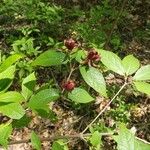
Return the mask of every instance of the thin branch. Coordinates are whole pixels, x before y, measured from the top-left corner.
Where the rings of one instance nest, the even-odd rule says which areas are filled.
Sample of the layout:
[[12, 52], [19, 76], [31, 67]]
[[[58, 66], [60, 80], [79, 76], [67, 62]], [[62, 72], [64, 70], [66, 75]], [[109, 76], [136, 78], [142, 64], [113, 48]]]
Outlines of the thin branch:
[[113, 101], [119, 94], [124, 88], [127, 84], [126, 81], [115, 95], [109, 102], [102, 110], [102, 111], [99, 112], [99, 113], [93, 120], [88, 126], [87, 124], [87, 127], [81, 132], [82, 134], [86, 132], [91, 125], [100, 117], [103, 112], [105, 112], [106, 109], [107, 111], [107, 109]]
[[123, 0], [123, 2], [120, 10], [116, 18], [116, 19], [113, 24], [110, 32], [107, 38], [105, 45], [104, 44], [105, 49], [108, 49], [108, 45], [111, 39], [111, 37], [116, 26], [120, 17], [122, 14], [125, 6], [128, 0]]
[[73, 68], [71, 68], [70, 72], [67, 78], [67, 81], [69, 81], [71, 77], [72, 73], [76, 70]]
[[[61, 139], [68, 139], [77, 138], [83, 140], [83, 139], [88, 137], [92, 135], [92, 133], [88, 133], [86, 134], [80, 134], [66, 135], [63, 136], [59, 135], [54, 135], [50, 137], [45, 138], [41, 138], [40, 141], [42, 142], [47, 141], [51, 141]], [[13, 145], [18, 144], [29, 143], [32, 141], [30, 139], [26, 139], [26, 140], [10, 141], [8, 145]], [[101, 136], [109, 136], [113, 135], [112, 131], [111, 133], [100, 133]], [[150, 146], [150, 143], [138, 137], [135, 137], [136, 139], [141, 141], [145, 143], [145, 144], [149, 144]]]
[[[40, 141], [42, 142], [47, 141], [51, 141], [59, 139], [67, 139], [78, 138], [84, 140], [82, 139], [88, 137], [92, 135], [92, 133], [88, 133], [86, 134], [81, 134], [67, 135], [62, 136], [56, 135], [49, 137], [45, 138], [41, 138]], [[29, 143], [32, 141], [30, 139], [26, 139], [26, 140], [10, 141], [8, 145], [13, 145], [18, 144]], [[138, 137], [135, 137], [136, 139], [141, 141], [145, 143], [145, 144], [149, 144], [150, 146], [150, 143]], [[101, 136], [109, 136], [113, 135], [113, 133], [100, 133]]]
[[[87, 134], [81, 134], [67, 135], [62, 136], [60, 135], [56, 135], [49, 137], [45, 138], [41, 138], [40, 141], [42, 142], [47, 141], [51, 141], [59, 139], [68, 139], [77, 138], [82, 139], [90, 136], [93, 135], [89, 133]], [[30, 139], [26, 139], [26, 140], [10, 141], [8, 145], [12, 145], [25, 143], [29, 143], [32, 141]], [[111, 135], [114, 133], [101, 133], [99, 134], [103, 136], [107, 135]]]
[[145, 140], [138, 137], [135, 137], [136, 139], [146, 144], [149, 144], [150, 146], [150, 142], [148, 142]]

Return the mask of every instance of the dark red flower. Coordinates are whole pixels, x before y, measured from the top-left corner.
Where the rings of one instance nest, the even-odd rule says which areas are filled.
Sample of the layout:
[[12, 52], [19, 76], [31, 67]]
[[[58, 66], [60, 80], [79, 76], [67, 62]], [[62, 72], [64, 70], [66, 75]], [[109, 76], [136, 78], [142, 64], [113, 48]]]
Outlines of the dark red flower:
[[70, 81], [66, 81], [63, 85], [63, 88], [68, 91], [72, 91], [75, 87], [76, 85], [74, 81], [72, 80], [68, 80]]
[[89, 51], [88, 54], [87, 59], [90, 61], [99, 61], [100, 59], [100, 55], [98, 54], [99, 53], [93, 50]]
[[64, 41], [64, 45], [69, 49], [67, 50], [72, 50], [76, 45], [76, 41], [74, 39], [70, 38], [71, 39], [68, 39]]

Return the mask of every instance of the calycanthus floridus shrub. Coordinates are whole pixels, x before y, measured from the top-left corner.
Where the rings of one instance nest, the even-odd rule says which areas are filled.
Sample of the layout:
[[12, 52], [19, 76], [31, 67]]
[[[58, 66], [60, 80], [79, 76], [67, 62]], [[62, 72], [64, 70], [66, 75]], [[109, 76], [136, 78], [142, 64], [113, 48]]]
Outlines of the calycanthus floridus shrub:
[[[96, 130], [91, 131], [92, 126], [97, 120], [107, 109], [113, 101], [115, 102], [116, 97], [118, 97], [121, 92], [130, 85], [136, 90], [140, 92], [145, 94], [150, 95], [150, 64], [142, 66], [137, 58], [136, 59], [133, 55], [129, 55], [121, 59], [115, 54], [113, 52], [94, 48], [86, 49], [79, 47], [77, 42], [73, 38], [69, 38], [64, 41], [64, 47], [58, 50], [54, 49], [50, 49], [42, 53], [29, 64], [33, 67], [33, 72], [26, 77], [22, 79], [21, 87], [21, 91], [12, 91], [8, 90], [10, 86], [12, 86], [13, 81], [18, 71], [17, 64], [20, 60], [28, 57], [21, 54], [14, 54], [10, 56], [1, 63], [0, 68], [0, 113], [4, 116], [8, 116], [8, 122], [0, 125], [0, 143], [3, 147], [7, 147], [9, 143], [8, 139], [12, 133], [14, 120], [20, 120], [26, 116], [26, 111], [29, 110], [35, 112], [40, 116], [40, 111], [44, 111], [47, 115], [52, 111], [48, 106], [50, 103], [65, 97], [71, 101], [75, 103], [91, 103], [95, 101], [96, 97], [93, 93], [86, 89], [90, 87], [99, 95], [105, 99], [109, 99], [108, 103], [104, 107], [91, 122], [82, 132], [78, 134], [78, 137], [87, 141], [90, 143], [89, 145], [91, 149], [100, 149], [102, 144], [101, 139], [103, 134]], [[109, 135], [116, 141], [118, 150], [124, 150], [124, 146], [126, 150], [146, 150], [150, 149], [150, 145], [146, 143], [140, 141], [131, 131], [127, 129], [123, 123], [121, 123], [116, 131], [110, 133], [106, 133], [103, 135]], [[45, 67], [54, 68], [58, 71], [63, 71], [62, 67], [65, 68], [69, 68], [68, 75], [64, 76], [64, 80], [60, 83], [54, 83], [58, 86], [52, 86], [48, 88], [40, 88], [36, 83], [36, 74], [37, 68], [41, 68]], [[110, 97], [104, 75], [102, 74], [107, 71], [111, 71], [115, 75], [117, 74], [123, 78], [124, 82], [118, 91], [111, 97]], [[31, 142], [34, 149], [41, 150], [41, 143], [40, 139], [36, 133], [32, 131], [31, 136]], [[68, 149], [63, 139], [57, 140], [53, 143], [52, 148], [53, 150]], [[82, 81], [86, 82], [83, 84], [87, 86], [82, 86], [82, 82], [77, 84], [78, 78], [82, 78]], [[80, 74], [77, 78], [73, 78], [74, 73]], [[53, 82], [58, 82], [55, 78]], [[87, 133], [90, 128], [90, 132], [88, 135]], [[57, 74], [53, 76], [57, 78]], [[58, 69], [58, 65], [60, 69]]]

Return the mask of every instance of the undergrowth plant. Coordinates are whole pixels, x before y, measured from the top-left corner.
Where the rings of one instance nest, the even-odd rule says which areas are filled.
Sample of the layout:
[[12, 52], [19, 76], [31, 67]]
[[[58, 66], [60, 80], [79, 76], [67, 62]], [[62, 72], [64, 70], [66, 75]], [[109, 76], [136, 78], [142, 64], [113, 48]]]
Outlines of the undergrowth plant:
[[[116, 141], [118, 150], [149, 150], [150, 146], [147, 141], [142, 141], [133, 134], [123, 123], [119, 123], [117, 128], [108, 132], [103, 133], [93, 127], [103, 113], [105, 113], [113, 102], [115, 103], [115, 99], [121, 94], [125, 96], [124, 89], [128, 89], [131, 85], [133, 89], [145, 94], [150, 95], [150, 64], [144, 65], [144, 66], [140, 64], [139, 60], [132, 55], [127, 56], [122, 59], [118, 57], [115, 53], [101, 49], [91, 48], [87, 49], [77, 46], [80, 44], [72, 38], [64, 40], [64, 45], [58, 49], [52, 48], [45, 51], [34, 58], [30, 58], [27, 52], [22, 54], [22, 50], [18, 52], [17, 47], [21, 45], [22, 49], [27, 43], [27, 47], [29, 42], [25, 40], [22, 46], [22, 40], [14, 43], [15, 53], [3, 60], [0, 66], [0, 112], [2, 115], [7, 117], [7, 122], [0, 124], [0, 143], [3, 147], [7, 148], [9, 144], [8, 140], [14, 128], [21, 128], [28, 125], [31, 120], [26, 113], [30, 111], [44, 118], [48, 118], [52, 121], [56, 120], [54, 112], [50, 109], [49, 104], [59, 100], [66, 100], [71, 103], [83, 105], [86, 104], [91, 104], [95, 102], [97, 96], [102, 97], [104, 101], [107, 100], [106, 104], [91, 122], [83, 131], [75, 135], [70, 135], [54, 137], [52, 138], [57, 140], [53, 141], [52, 150], [67, 150], [68, 148], [66, 143], [71, 138], [78, 138], [87, 142], [91, 150], [100, 150], [103, 144], [101, 140], [103, 136], [110, 136]], [[13, 88], [13, 80], [17, 79], [17, 75], [19, 71], [19, 63], [23, 60], [30, 61], [30, 65], [32, 66], [32, 72], [24, 78], [21, 78], [20, 90], [9, 90]], [[115, 94], [111, 94], [105, 79], [107, 72], [111, 72], [115, 76], [121, 78], [123, 82], [119, 89]], [[52, 78], [51, 82], [47, 84], [37, 85], [38, 71], [43, 68], [47, 68]], [[41, 140], [37, 134], [33, 131], [31, 134], [31, 138], [26, 141], [31, 142], [34, 149], [41, 150]], [[32, 50], [34, 50], [32, 43], [32, 39], [28, 39]], [[62, 74], [62, 82], [58, 82], [59, 74]], [[69, 70], [64, 74], [64, 69]], [[74, 74], [79, 75], [75, 78]]]
[[[112, 1], [106, 0], [100, 2], [99, 5], [92, 5], [91, 9], [76, 5], [69, 8], [68, 2], [64, 5], [59, 6], [53, 5], [55, 1], [39, 0], [3, 0], [0, 4], [0, 58], [0, 118], [1, 122], [0, 127], [0, 144], [3, 148], [7, 149], [10, 144], [28, 143], [31, 142], [33, 149], [42, 150], [42, 141], [50, 141], [51, 145], [50, 149], [55, 150], [68, 150], [72, 139], [84, 141], [90, 150], [96, 150], [105, 149], [104, 141], [107, 137], [113, 140], [114, 149], [121, 150], [150, 150], [150, 143], [137, 137], [135, 131], [127, 129], [131, 127], [125, 125], [129, 121], [130, 105], [126, 104], [126, 99], [128, 96], [125, 91], [129, 90], [132, 95], [150, 95], [150, 64], [142, 65], [138, 59], [132, 55], [128, 55], [122, 58], [112, 52], [120, 51], [123, 48], [121, 35], [118, 31], [119, 27], [117, 21], [128, 24], [128, 22], [123, 20], [123, 17], [127, 11], [123, 9], [127, 0]], [[21, 129], [28, 126], [32, 121], [32, 114], [43, 119], [49, 119], [53, 124], [57, 123], [58, 119], [52, 107], [54, 104], [59, 105], [57, 102], [70, 104], [71, 110], [78, 111], [82, 110], [87, 118], [86, 127], [83, 126], [78, 133], [68, 135], [54, 135], [47, 138], [41, 138], [39, 134], [35, 131], [31, 131], [30, 139], [25, 139], [18, 141], [12, 141], [11, 135], [14, 130]], [[107, 127], [105, 122], [107, 117], [113, 118], [115, 123], [111, 126]], [[138, 36], [142, 37], [140, 32], [148, 34], [147, 30], [136, 30]], [[113, 47], [113, 51], [107, 51], [102, 47]], [[112, 78], [112, 80], [117, 80], [120, 82], [110, 82], [108, 78]], [[93, 106], [97, 106], [100, 108], [92, 110]], [[66, 39], [68, 32], [71, 37]], [[83, 4], [89, 4], [89, 2], [83, 1]]]

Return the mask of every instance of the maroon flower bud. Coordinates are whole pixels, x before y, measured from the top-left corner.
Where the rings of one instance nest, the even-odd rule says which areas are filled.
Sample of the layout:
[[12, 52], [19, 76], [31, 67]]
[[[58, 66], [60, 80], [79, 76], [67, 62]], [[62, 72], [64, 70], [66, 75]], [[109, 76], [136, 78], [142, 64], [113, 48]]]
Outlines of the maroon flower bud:
[[93, 59], [93, 60], [97, 62], [100, 61], [100, 56], [98, 54], [94, 56]]
[[87, 58], [88, 60], [93, 61], [99, 61], [100, 60], [100, 56], [99, 56], [98, 52], [97, 52], [93, 50], [91, 51], [89, 51]]
[[67, 50], [72, 50], [76, 45], [76, 41], [71, 38], [69, 39], [68, 39], [64, 41], [64, 45], [69, 49]]
[[87, 58], [90, 60], [93, 60], [93, 58], [95, 54], [95, 52], [94, 51], [90, 51], [88, 54]]
[[68, 81], [63, 84], [63, 88], [68, 91], [72, 91], [75, 87], [76, 85], [74, 81], [72, 80], [70, 80]]

